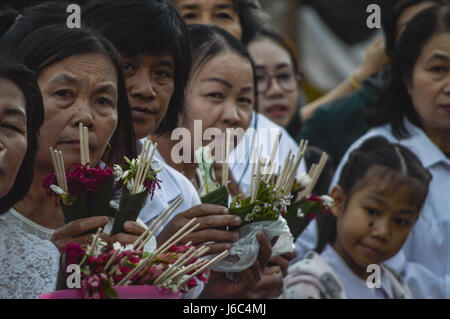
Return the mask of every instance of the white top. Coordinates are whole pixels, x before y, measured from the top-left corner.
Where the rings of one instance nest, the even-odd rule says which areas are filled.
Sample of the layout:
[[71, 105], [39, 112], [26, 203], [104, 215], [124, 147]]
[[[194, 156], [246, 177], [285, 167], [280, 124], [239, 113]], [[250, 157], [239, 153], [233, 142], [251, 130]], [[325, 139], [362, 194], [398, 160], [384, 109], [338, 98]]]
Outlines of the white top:
[[[285, 129], [273, 122], [263, 115], [255, 112], [253, 112], [252, 118], [249, 127], [244, 136], [236, 147], [229, 156], [229, 166], [235, 180], [241, 188], [244, 194], [248, 194], [251, 177], [251, 164], [253, 148], [260, 147], [261, 143], [263, 146], [263, 156], [270, 158], [272, 148], [277, 137], [281, 131], [282, 135], [277, 153], [276, 152], [274, 162], [279, 165], [283, 165], [285, 159], [290, 151], [296, 156], [298, 149], [298, 145]], [[297, 171], [297, 176], [306, 171], [304, 160], [302, 160]], [[257, 119], [256, 135], [254, 133], [255, 115]]]
[[[10, 211], [0, 217], [0, 299], [14, 298], [25, 299], [38, 298], [39, 294], [54, 291], [56, 287], [59, 265], [60, 254], [57, 248], [49, 241], [28, 232], [28, 227], [26, 222], [20, 224], [16, 223], [17, 219], [13, 216], [14, 212]], [[24, 230], [19, 225], [24, 226]]]
[[321, 254], [321, 256], [334, 271], [343, 285], [347, 297], [351, 299], [392, 299], [394, 298], [390, 283], [384, 271], [381, 271], [381, 283], [380, 288], [369, 288], [366, 282], [353, 273], [353, 272], [331, 245], [327, 245]]
[[[342, 159], [337, 169], [330, 188], [336, 184], [343, 166], [347, 159], [350, 152], [361, 145], [366, 140], [375, 136], [383, 136], [391, 142], [398, 143], [408, 148], [420, 159], [422, 163], [432, 174], [432, 179], [429, 186], [429, 192], [417, 221], [402, 249], [398, 254], [385, 263], [402, 276], [415, 298], [450, 298], [450, 198], [449, 194], [450, 186], [450, 160], [445, 155], [428, 137], [421, 129], [415, 126], [405, 119], [405, 126], [412, 136], [401, 140], [395, 138], [389, 125], [385, 125], [372, 129], [352, 144]], [[297, 252], [300, 258], [315, 246], [317, 238], [316, 223], [312, 222], [302, 235], [296, 241]]]

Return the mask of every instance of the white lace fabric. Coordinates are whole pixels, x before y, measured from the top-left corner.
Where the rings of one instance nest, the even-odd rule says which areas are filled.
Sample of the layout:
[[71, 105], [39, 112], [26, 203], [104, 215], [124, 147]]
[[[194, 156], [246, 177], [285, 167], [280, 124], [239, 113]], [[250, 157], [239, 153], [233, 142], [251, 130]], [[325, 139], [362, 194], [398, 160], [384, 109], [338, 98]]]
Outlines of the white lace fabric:
[[0, 299], [28, 299], [37, 298], [41, 293], [55, 291], [59, 265], [60, 254], [56, 247], [49, 240], [43, 239], [36, 235], [28, 232], [28, 227], [22, 228], [19, 223], [12, 223], [13, 218], [8, 213], [0, 218]]

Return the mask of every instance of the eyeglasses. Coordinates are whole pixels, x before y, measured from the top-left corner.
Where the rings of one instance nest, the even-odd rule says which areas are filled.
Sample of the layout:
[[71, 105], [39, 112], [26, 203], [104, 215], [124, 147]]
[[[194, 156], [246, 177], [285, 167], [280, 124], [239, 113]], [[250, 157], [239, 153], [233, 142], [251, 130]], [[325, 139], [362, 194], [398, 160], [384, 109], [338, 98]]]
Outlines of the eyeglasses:
[[267, 74], [269, 73], [261, 74], [261, 73], [256, 75], [258, 93], [266, 93], [270, 87], [272, 81], [272, 77], [276, 79], [277, 83], [283, 91], [287, 92], [292, 91], [298, 88], [298, 83], [301, 78], [301, 74], [293, 70], [286, 70], [273, 74]]

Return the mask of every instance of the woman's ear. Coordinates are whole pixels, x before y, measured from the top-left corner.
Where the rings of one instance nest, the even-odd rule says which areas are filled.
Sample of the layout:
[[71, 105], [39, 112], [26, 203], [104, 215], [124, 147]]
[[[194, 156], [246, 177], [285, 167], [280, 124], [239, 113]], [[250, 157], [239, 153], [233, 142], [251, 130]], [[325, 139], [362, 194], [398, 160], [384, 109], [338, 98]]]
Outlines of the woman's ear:
[[346, 198], [343, 190], [340, 185], [335, 185], [332, 189], [330, 193], [330, 195], [334, 200], [334, 205], [331, 209], [332, 214], [337, 218], [342, 212], [344, 208]]

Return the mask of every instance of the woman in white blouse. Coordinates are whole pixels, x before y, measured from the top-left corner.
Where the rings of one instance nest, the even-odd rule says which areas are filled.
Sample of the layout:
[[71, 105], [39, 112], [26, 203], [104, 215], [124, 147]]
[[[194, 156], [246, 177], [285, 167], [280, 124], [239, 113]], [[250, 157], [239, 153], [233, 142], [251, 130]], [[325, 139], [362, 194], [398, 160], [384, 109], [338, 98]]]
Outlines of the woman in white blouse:
[[[399, 143], [409, 148], [432, 174], [432, 178], [429, 188], [429, 194], [424, 204], [420, 217], [403, 248], [388, 264], [403, 277], [410, 288], [413, 298], [450, 298], [450, 198], [448, 194], [450, 187], [450, 6], [442, 5], [424, 10], [412, 19], [407, 25], [397, 43], [391, 67], [391, 77], [387, 87], [380, 101], [380, 107], [372, 119], [377, 126], [355, 142], [347, 151], [338, 168], [331, 186], [335, 184], [343, 165], [351, 151], [373, 136], [382, 136], [393, 142]], [[299, 251], [306, 251], [314, 241], [314, 229], [310, 228], [296, 243]]]

